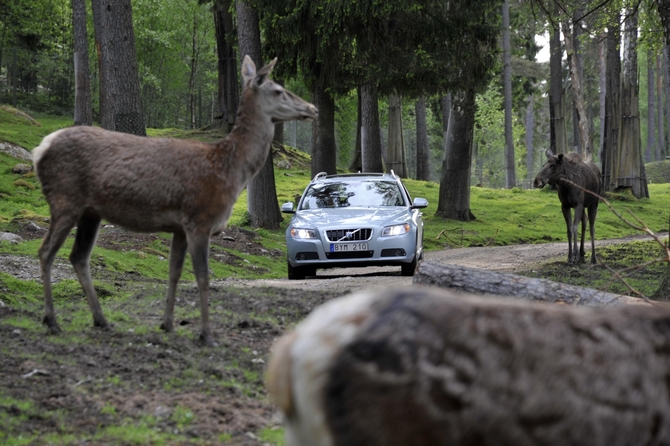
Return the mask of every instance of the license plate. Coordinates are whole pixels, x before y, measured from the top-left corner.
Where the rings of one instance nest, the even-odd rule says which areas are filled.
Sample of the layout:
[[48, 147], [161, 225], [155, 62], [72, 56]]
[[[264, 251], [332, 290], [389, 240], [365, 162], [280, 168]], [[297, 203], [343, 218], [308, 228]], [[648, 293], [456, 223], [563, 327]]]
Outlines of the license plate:
[[363, 251], [368, 249], [368, 243], [342, 243], [340, 244], [330, 244], [330, 252], [358, 251]]

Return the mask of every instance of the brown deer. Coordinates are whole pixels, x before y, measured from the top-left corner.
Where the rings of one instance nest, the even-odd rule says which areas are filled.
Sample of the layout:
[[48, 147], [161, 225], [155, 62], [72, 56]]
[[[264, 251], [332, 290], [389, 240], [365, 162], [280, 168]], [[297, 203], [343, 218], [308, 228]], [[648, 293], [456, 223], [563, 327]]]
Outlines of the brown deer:
[[[588, 213], [589, 225], [592, 249], [591, 264], [597, 264], [594, 239], [596, 234], [594, 228], [599, 201], [598, 197], [586, 191], [600, 195], [602, 187], [601, 170], [593, 163], [588, 160], [584, 160], [580, 154], [574, 153], [554, 155], [548, 148], [545, 153], [548, 159], [534, 180], [534, 187], [541, 188], [548, 184], [557, 188], [562, 211], [567, 227], [567, 233], [569, 245], [568, 263], [584, 262], [585, 252], [584, 245], [586, 226], [586, 213]], [[578, 255], [577, 244], [578, 225], [581, 220], [582, 224], [581, 245]], [[573, 220], [571, 213], [573, 207], [575, 211]]]
[[73, 227], [77, 228], [70, 259], [93, 314], [94, 327], [110, 328], [103, 314], [92, 283], [89, 268], [89, 261], [102, 219], [130, 230], [142, 232], [169, 232], [173, 234], [169, 259], [169, 281], [164, 315], [161, 328], [168, 332], [174, 331], [173, 316], [176, 290], [187, 250], [191, 256], [199, 293], [202, 325], [200, 339], [207, 345], [214, 345], [208, 314], [209, 273], [208, 262], [210, 237], [225, 228], [238, 195], [263, 166], [269, 153], [276, 123], [296, 119], [313, 120], [317, 114], [317, 108], [267, 78], [277, 60], [258, 70], [248, 55], [242, 63], [243, 90], [235, 125], [230, 134], [223, 140], [213, 143], [186, 140], [145, 138], [91, 127], [72, 127], [49, 134], [32, 153], [36, 171], [51, 212], [50, 227], [39, 249], [45, 304], [44, 323], [52, 334], [60, 332], [55, 315], [51, 285], [51, 268], [56, 254]]
[[368, 290], [327, 302], [316, 309], [290, 333], [283, 336], [273, 348], [266, 379], [267, 388], [285, 417], [286, 444], [294, 446], [380, 445], [388, 446], [493, 445], [501, 446], [538, 445], [670, 445], [670, 335], [670, 307], [635, 305], [598, 309], [475, 296], [413, 285], [405, 289]]

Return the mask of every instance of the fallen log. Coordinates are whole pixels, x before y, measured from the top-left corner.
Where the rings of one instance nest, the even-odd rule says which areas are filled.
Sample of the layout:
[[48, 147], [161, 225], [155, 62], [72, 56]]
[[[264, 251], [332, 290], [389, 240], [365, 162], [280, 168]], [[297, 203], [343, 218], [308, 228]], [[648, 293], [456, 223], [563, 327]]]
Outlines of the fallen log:
[[577, 306], [615, 306], [625, 304], [647, 304], [644, 300], [637, 298], [605, 292], [593, 289], [558, 283], [546, 279], [530, 278], [514, 274], [472, 268], [456, 265], [422, 262], [414, 276], [413, 283], [418, 284], [431, 285], [481, 295], [494, 295], [498, 297], [510, 297], [554, 303], [561, 303]]
[[378, 445], [389, 446], [528, 445], [575, 446], [662, 445], [670, 442], [670, 306], [626, 305], [609, 308], [588, 308], [479, 297], [425, 286], [414, 286], [404, 289], [361, 292], [323, 304], [275, 345], [268, 369], [267, 386], [285, 416], [287, 443], [294, 446]]

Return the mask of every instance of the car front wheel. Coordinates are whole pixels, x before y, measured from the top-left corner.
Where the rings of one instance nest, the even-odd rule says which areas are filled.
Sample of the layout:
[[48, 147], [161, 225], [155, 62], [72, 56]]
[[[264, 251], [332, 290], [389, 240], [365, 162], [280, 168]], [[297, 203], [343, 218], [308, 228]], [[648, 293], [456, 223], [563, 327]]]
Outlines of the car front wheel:
[[302, 280], [306, 278], [306, 276], [311, 276], [316, 275], [316, 268], [308, 267], [296, 267], [292, 266], [288, 261], [287, 263], [288, 277], [289, 280]]
[[413, 276], [415, 272], [417, 265], [417, 257], [415, 254], [413, 261], [407, 264], [402, 264], [401, 267], [401, 275], [404, 276]]

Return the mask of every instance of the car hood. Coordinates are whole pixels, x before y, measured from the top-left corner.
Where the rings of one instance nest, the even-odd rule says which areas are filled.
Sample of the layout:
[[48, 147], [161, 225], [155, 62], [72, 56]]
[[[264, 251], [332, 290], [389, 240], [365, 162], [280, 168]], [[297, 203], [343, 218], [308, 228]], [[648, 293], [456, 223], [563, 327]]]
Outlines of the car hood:
[[365, 208], [357, 207], [355, 208], [346, 208], [303, 210], [296, 213], [292, 222], [294, 226], [299, 225], [320, 226], [336, 226], [341, 227], [367, 225], [380, 226], [393, 223], [401, 223], [412, 218], [407, 208], [402, 207], [380, 208]]

